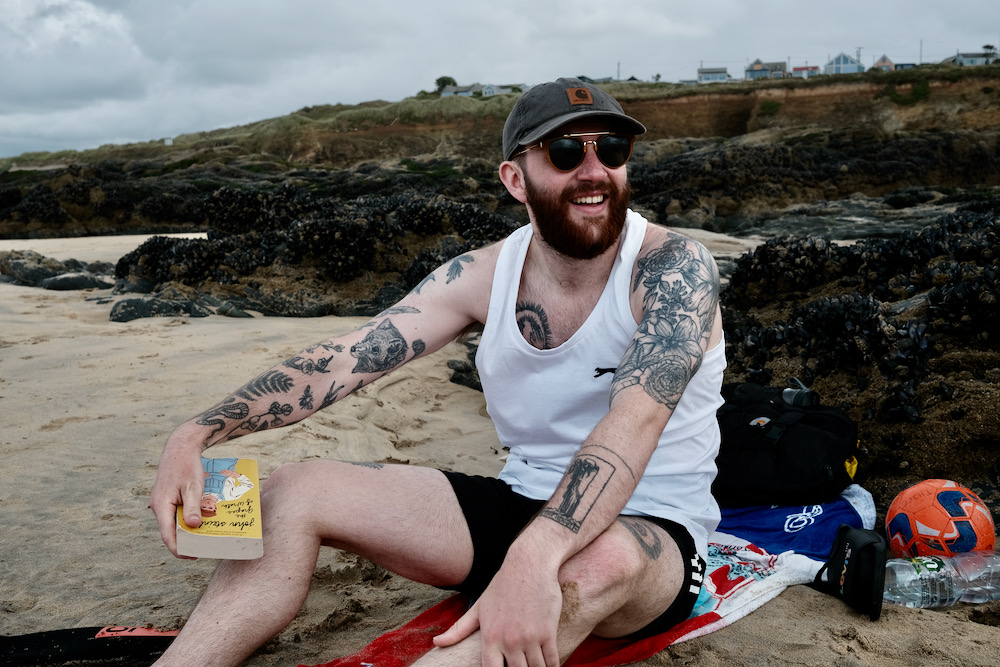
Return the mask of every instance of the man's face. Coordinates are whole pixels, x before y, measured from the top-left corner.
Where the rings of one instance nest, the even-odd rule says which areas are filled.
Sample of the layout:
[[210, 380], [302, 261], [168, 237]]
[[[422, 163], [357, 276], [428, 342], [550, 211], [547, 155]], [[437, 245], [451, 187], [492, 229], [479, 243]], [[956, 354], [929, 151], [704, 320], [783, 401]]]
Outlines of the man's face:
[[[622, 231], [631, 193], [624, 166], [614, 169], [605, 167], [596, 156], [593, 144], [588, 144], [583, 163], [569, 172], [558, 171], [548, 161], [544, 149], [535, 149], [527, 152], [523, 163], [526, 201], [542, 240], [558, 252], [575, 259], [591, 259], [602, 254], [616, 243]], [[558, 134], [596, 132], [601, 130], [570, 125], [559, 130]], [[600, 135], [585, 135], [582, 140], [597, 139]]]

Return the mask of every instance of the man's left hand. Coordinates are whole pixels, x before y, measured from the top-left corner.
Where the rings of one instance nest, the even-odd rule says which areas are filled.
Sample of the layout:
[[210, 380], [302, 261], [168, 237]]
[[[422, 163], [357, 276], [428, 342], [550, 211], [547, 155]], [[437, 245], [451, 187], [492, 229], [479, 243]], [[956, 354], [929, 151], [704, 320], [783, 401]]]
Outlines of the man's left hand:
[[559, 667], [557, 634], [562, 606], [562, 593], [556, 576], [551, 573], [542, 577], [537, 564], [519, 567], [511, 563], [509, 557], [482, 595], [470, 609], [446, 632], [434, 638], [435, 646], [442, 648], [454, 645], [470, 637], [479, 629], [482, 655], [481, 666], [488, 667]]

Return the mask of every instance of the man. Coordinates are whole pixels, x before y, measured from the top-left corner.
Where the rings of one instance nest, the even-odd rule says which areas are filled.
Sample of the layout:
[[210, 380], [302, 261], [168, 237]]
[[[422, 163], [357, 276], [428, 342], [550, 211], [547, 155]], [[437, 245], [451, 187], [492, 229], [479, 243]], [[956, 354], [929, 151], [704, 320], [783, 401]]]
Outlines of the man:
[[[326, 397], [315, 408], [325, 407], [413, 358], [435, 352], [473, 324], [485, 325], [476, 359], [490, 414], [510, 455], [499, 480], [453, 474], [427, 468], [317, 461], [281, 466], [263, 484], [265, 556], [257, 561], [224, 561], [161, 664], [235, 665], [294, 618], [307, 594], [321, 544], [352, 551], [410, 579], [466, 592], [476, 600], [464, 617], [440, 637], [417, 665], [551, 666], [560, 664], [587, 635], [637, 638], [662, 632], [687, 617], [699, 593], [708, 536], [720, 517], [710, 493], [719, 441], [716, 412], [725, 362], [715, 262], [701, 244], [648, 223], [629, 209], [626, 167], [634, 136], [646, 132], [609, 94], [574, 79], [561, 79], [529, 89], [516, 103], [504, 127], [500, 178], [511, 194], [527, 206], [530, 223], [506, 239], [439, 268], [406, 297], [359, 330], [308, 349], [247, 385], [270, 394], [243, 390], [173, 431], [165, 447], [151, 501], [166, 545], [174, 551], [174, 508], [183, 501], [187, 523], [196, 525], [203, 476], [199, 457], [206, 447], [250, 431], [278, 407], [287, 424], [307, 417], [303, 392]], [[306, 375], [303, 360], [325, 363], [327, 374]]]

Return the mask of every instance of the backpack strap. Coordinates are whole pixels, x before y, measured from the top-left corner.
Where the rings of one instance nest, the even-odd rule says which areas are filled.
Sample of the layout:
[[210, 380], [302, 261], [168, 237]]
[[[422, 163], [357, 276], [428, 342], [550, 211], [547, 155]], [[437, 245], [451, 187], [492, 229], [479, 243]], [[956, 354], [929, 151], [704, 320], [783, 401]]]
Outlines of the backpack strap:
[[775, 445], [782, 436], [787, 428], [795, 424], [802, 418], [804, 413], [802, 411], [785, 409], [783, 413], [776, 418], [772, 419], [768, 426], [769, 427], [765, 437], [769, 445]]

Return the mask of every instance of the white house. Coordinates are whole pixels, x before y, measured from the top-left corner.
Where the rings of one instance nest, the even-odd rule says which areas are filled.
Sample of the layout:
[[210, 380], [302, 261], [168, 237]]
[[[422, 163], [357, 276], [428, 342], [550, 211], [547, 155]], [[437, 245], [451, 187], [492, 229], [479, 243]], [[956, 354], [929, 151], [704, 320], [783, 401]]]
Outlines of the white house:
[[456, 86], [448, 85], [443, 88], [441, 92], [441, 97], [458, 96], [463, 96], [470, 97], [478, 94], [484, 97], [509, 93], [516, 89], [525, 90], [529, 88], [523, 84], [509, 84], [503, 85], [491, 84], [481, 85], [477, 83], [467, 86]]
[[793, 67], [792, 77], [807, 79], [820, 74], [819, 66], [810, 66], [806, 65], [804, 66], [799, 66]]
[[956, 53], [956, 55], [941, 61], [942, 65], [948, 63], [960, 66], [979, 66], [989, 64], [991, 60], [997, 57], [994, 53], [983, 52], [981, 53]]
[[700, 68], [697, 70], [698, 74], [697, 79], [698, 83], [711, 83], [726, 82], [732, 79], [731, 78], [727, 71], [727, 68]]

